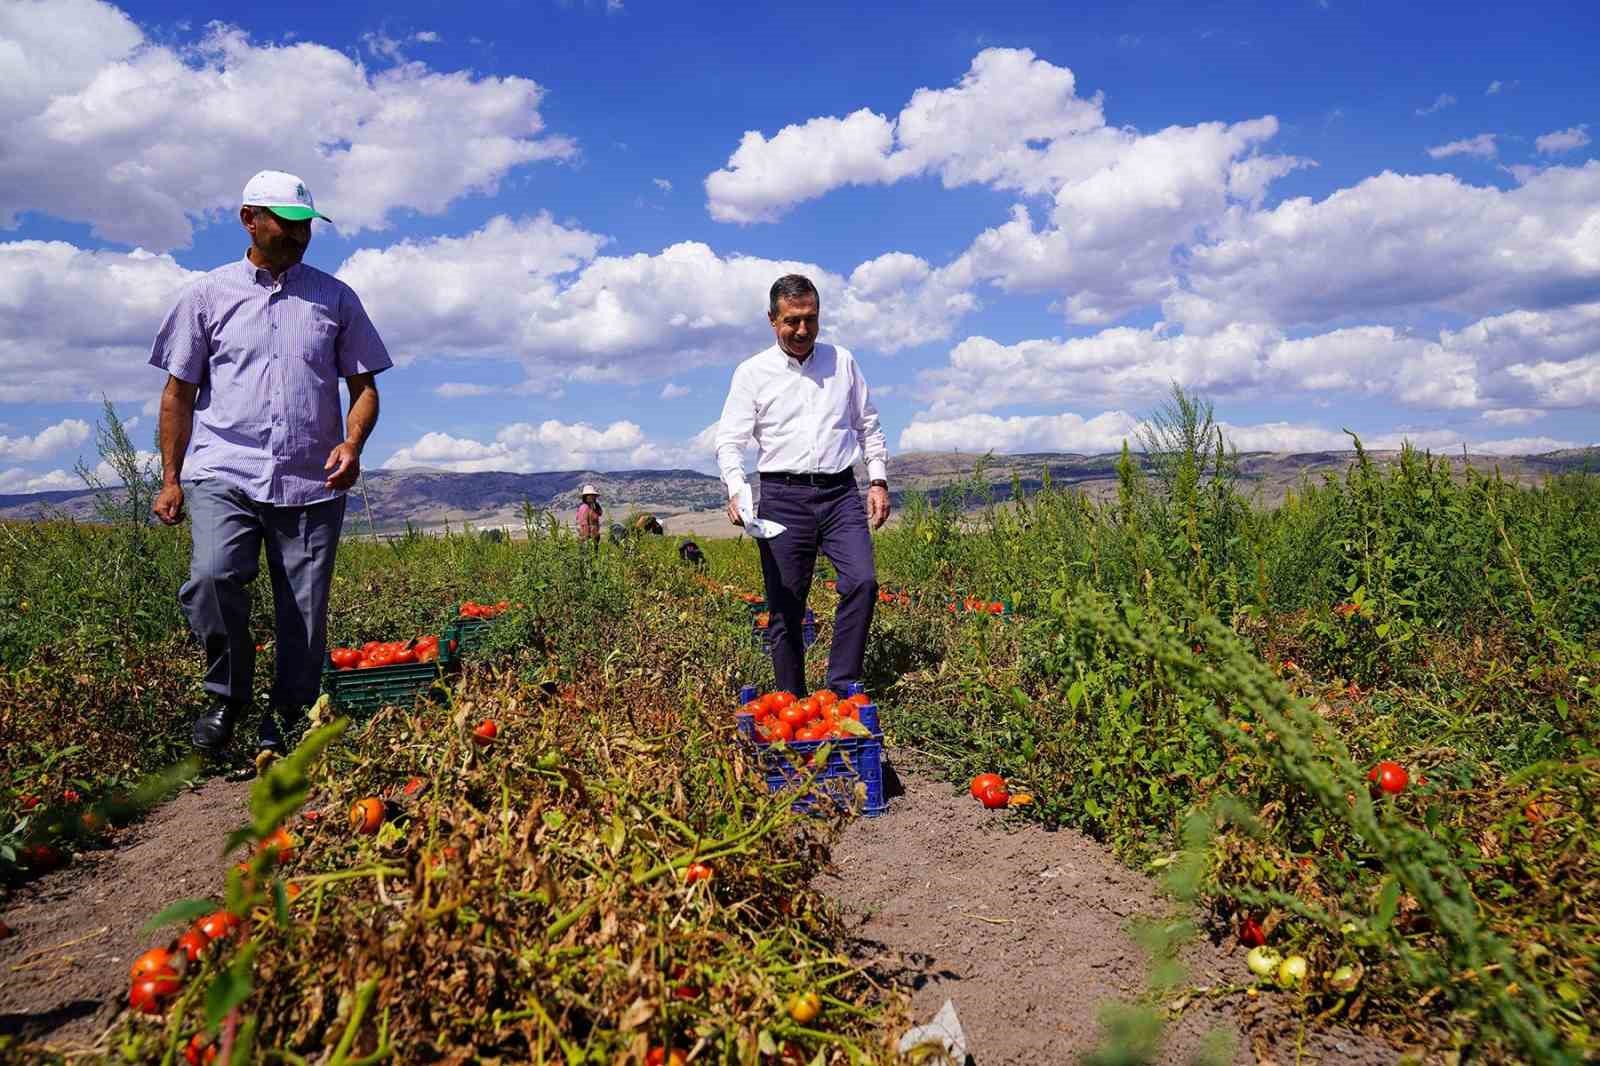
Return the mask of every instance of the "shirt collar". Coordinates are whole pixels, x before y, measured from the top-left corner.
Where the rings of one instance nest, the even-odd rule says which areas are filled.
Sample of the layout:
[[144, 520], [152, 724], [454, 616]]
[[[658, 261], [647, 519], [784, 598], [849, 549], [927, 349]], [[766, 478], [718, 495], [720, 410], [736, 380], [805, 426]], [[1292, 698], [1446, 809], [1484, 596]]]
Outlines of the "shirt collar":
[[271, 283], [277, 280], [287, 282], [295, 278], [300, 272], [304, 264], [297, 263], [288, 268], [279, 279], [274, 279], [271, 273], [267, 268], [256, 265], [249, 257], [247, 251], [245, 255], [241, 257], [241, 262], [248, 277], [254, 281]]

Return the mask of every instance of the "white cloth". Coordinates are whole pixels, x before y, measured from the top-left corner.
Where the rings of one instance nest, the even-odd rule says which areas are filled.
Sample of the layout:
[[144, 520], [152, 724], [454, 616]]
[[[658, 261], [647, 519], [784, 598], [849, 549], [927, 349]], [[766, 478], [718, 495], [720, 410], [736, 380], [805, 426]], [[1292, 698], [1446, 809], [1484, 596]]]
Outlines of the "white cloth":
[[752, 490], [746, 482], [735, 491], [734, 499], [746, 532], [756, 539], [772, 539], [784, 533], [787, 527], [775, 521], [756, 518]]
[[758, 447], [757, 471], [834, 474], [850, 468], [859, 457], [866, 457], [869, 480], [887, 478], [887, 446], [879, 419], [858, 365], [848, 349], [818, 342], [804, 364], [787, 355], [775, 344], [746, 360], [735, 370], [716, 435], [718, 465], [731, 499], [748, 480], [743, 467], [743, 450], [753, 437]]

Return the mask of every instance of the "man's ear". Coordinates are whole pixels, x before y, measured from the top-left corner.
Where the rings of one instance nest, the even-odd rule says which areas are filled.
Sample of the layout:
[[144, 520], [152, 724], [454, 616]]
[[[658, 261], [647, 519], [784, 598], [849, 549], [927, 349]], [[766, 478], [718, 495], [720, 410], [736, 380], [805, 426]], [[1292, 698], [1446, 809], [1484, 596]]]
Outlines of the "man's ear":
[[239, 213], [241, 223], [247, 230], [250, 229], [254, 219], [254, 213], [251, 207], [247, 206], [241, 206]]

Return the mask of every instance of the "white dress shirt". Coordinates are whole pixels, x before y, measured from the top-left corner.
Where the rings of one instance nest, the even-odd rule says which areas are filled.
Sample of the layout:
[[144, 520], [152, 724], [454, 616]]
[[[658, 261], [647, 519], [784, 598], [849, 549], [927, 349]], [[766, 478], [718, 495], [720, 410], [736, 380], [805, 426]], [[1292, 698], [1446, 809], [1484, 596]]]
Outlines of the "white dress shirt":
[[775, 344], [744, 361], [735, 370], [715, 438], [719, 468], [730, 496], [746, 483], [742, 452], [753, 436], [758, 448], [757, 471], [830, 474], [848, 470], [864, 454], [870, 479], [886, 479], [887, 442], [858, 365], [848, 349], [818, 342], [802, 364]]

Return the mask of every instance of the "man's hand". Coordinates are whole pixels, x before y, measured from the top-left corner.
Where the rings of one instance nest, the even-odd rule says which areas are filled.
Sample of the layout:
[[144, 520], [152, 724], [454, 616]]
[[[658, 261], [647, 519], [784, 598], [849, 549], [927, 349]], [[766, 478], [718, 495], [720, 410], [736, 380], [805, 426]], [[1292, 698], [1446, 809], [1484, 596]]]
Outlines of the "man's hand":
[[169, 526], [178, 524], [182, 520], [183, 512], [184, 493], [179, 483], [171, 483], [163, 486], [152, 505], [152, 511], [162, 523]]
[[739, 513], [737, 502], [733, 496], [728, 499], [726, 512], [731, 523], [736, 526], [743, 526], [743, 520]]
[[360, 473], [360, 453], [354, 445], [346, 441], [336, 446], [330, 453], [324, 468], [333, 471], [325, 481], [325, 487], [331, 490], [345, 490], [352, 486]]
[[869, 488], [867, 496], [867, 509], [869, 521], [872, 529], [876, 530], [882, 527], [889, 517], [891, 508], [889, 494], [887, 488], [880, 486], [874, 486]]

